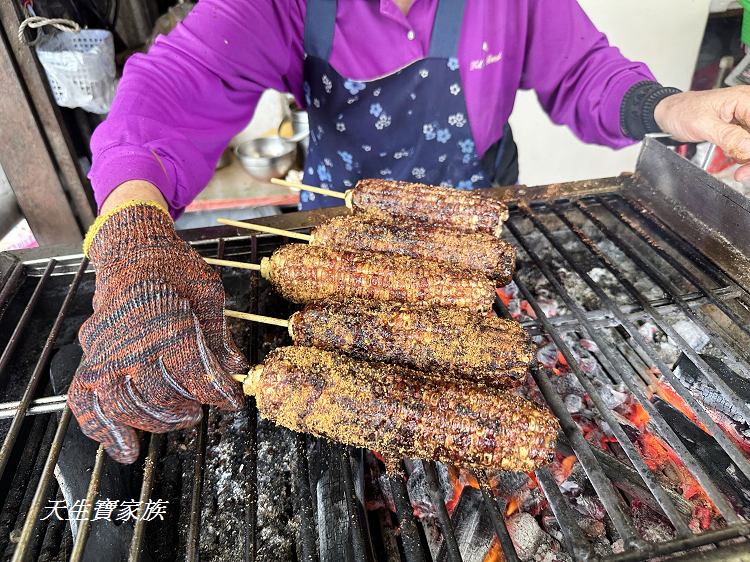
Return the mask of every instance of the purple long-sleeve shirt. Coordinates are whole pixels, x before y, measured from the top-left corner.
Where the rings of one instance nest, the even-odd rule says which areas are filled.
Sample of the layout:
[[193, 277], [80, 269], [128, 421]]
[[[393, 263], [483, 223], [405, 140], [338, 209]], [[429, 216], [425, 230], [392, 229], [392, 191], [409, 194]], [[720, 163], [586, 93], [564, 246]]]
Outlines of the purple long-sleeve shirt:
[[[226, 144], [250, 121], [261, 93], [268, 88], [289, 92], [303, 105], [303, 35], [306, 0], [200, 0], [187, 19], [166, 37], [159, 38], [147, 55], [135, 55], [129, 59], [108, 119], [97, 128], [92, 139], [93, 166], [89, 174], [99, 206], [119, 184], [132, 179], [147, 180], [159, 188], [176, 216], [205, 187]], [[624, 58], [593, 25], [575, 0], [467, 0], [458, 53], [469, 118], [479, 155], [501, 136], [518, 89], [533, 89], [554, 122], [567, 125], [584, 141], [618, 148], [632, 143], [620, 129], [620, 105], [626, 91], [637, 82], [654, 78], [646, 66]], [[438, 0], [415, 0], [406, 17], [391, 0], [339, 0], [330, 62], [341, 75], [362, 81], [387, 74], [427, 55]]]

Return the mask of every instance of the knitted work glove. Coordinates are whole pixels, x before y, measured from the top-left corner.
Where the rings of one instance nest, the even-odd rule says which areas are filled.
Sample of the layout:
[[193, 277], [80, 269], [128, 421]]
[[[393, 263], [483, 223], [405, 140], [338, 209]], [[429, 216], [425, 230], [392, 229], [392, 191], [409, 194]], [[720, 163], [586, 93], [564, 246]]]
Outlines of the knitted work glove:
[[85, 355], [68, 391], [68, 402], [84, 434], [102, 443], [112, 458], [123, 463], [132, 463], [138, 458], [139, 446], [135, 428], [157, 433], [193, 426], [201, 420], [201, 402], [230, 410], [239, 409], [243, 402], [241, 386], [231, 379], [230, 373], [246, 373], [249, 366], [229, 335], [223, 312], [225, 296], [219, 275], [186, 243], [178, 237], [168, 214], [154, 203], [130, 202], [97, 219], [87, 235], [83, 248], [96, 270], [96, 287], [93, 303], [93, 314], [81, 327], [79, 338]]

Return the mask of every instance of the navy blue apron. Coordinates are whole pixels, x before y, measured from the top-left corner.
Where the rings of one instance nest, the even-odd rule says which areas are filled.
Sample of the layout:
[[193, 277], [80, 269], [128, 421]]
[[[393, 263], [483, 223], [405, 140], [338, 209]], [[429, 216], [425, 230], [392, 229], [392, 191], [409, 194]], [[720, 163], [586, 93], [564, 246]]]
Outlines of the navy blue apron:
[[[333, 40], [337, 0], [308, 0], [305, 27], [304, 97], [309, 118], [310, 139], [304, 174], [304, 183], [340, 191], [352, 188], [360, 178], [394, 179], [469, 189], [516, 183], [517, 177], [517, 153], [507, 124], [503, 137], [482, 158], [477, 154], [467, 112], [457, 53], [465, 0], [441, 0], [436, 11], [428, 57], [414, 62], [391, 74], [368, 81], [359, 81], [341, 76], [328, 62]], [[299, 208], [305, 210], [340, 205], [342, 200], [302, 191]]]

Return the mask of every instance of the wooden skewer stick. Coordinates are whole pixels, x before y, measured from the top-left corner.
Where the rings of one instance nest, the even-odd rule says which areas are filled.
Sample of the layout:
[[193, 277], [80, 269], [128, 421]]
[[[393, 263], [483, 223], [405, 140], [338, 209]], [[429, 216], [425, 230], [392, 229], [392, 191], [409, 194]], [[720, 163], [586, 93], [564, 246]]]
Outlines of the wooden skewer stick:
[[288, 320], [265, 316], [226, 309], [224, 311], [225, 316], [251, 321], [274, 325], [288, 328], [289, 324]]
[[213, 265], [238, 268], [252, 270], [257, 271], [261, 271], [261, 265], [257, 264], [227, 260], [211, 258], [203, 258], [208, 264]]
[[222, 224], [244, 229], [267, 233], [298, 239], [307, 242], [312, 241], [312, 236], [304, 234], [271, 227], [240, 221], [231, 220], [231, 219], [220, 218], [216, 220]]
[[270, 181], [275, 184], [291, 188], [297, 190], [303, 190], [327, 196], [335, 197], [344, 200], [345, 204], [348, 208], [352, 208], [352, 191], [351, 189], [344, 192], [340, 192], [328, 189], [308, 185], [296, 182], [291, 182], [284, 180], [273, 178]]

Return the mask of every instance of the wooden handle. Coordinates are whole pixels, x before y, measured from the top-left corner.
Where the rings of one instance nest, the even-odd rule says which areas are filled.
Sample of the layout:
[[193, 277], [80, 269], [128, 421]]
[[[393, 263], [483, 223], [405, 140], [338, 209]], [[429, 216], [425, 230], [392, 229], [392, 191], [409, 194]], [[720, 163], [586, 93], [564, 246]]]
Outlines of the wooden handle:
[[240, 319], [268, 324], [275, 325], [288, 328], [289, 324], [289, 320], [265, 316], [226, 309], [224, 311], [224, 315], [228, 317], [238, 318]]
[[238, 268], [259, 271], [261, 270], [261, 266], [257, 264], [227, 260], [211, 258], [203, 258], [208, 264], [213, 265]]
[[328, 189], [308, 185], [296, 182], [291, 182], [281, 179], [271, 178], [272, 183], [294, 189], [307, 191], [327, 196], [335, 197], [344, 200], [348, 208], [351, 208], [351, 197], [349, 194], [352, 190], [348, 190], [344, 193]]
[[312, 236], [304, 234], [251, 223], [222, 218], [217, 219], [217, 221], [222, 224], [232, 226], [239, 228], [283, 236], [297, 239], [309, 242], [312, 240]]

